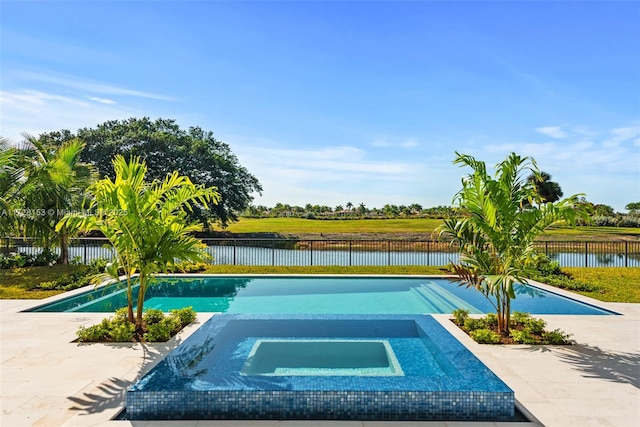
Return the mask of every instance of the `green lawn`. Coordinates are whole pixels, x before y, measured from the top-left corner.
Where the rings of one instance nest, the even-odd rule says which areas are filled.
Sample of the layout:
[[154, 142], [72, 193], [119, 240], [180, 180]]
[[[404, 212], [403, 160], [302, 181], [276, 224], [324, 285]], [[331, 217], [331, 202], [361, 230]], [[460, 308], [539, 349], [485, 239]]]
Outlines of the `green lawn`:
[[35, 289], [37, 285], [43, 282], [49, 282], [82, 268], [82, 266], [76, 265], [56, 265], [51, 267], [47, 266], [9, 269], [0, 269], [0, 299], [41, 299], [64, 292], [59, 290], [45, 290]]
[[370, 219], [338, 220], [325, 220], [294, 218], [241, 218], [238, 222], [230, 224], [225, 230], [234, 233], [279, 233], [284, 234], [359, 233], [430, 233], [440, 224], [442, 220], [425, 218], [405, 219], [386, 219], [382, 220]]
[[603, 301], [612, 302], [640, 303], [640, 268], [615, 268], [611, 267], [595, 268], [570, 268], [569, 267], [561, 269], [568, 273], [576, 280], [597, 286], [599, 289], [594, 292], [577, 292], [583, 295]]
[[[297, 218], [242, 218], [237, 222], [231, 224], [224, 230], [233, 233], [268, 233], [302, 235], [318, 234], [341, 234], [345, 233], [358, 234], [362, 233], [371, 234], [409, 234], [424, 233], [424, 238], [428, 239], [442, 221], [439, 219], [423, 218], [385, 219], [324, 220]], [[542, 234], [542, 239], [565, 240], [616, 240], [623, 238], [640, 239], [640, 228], [583, 226], [574, 228], [568, 227], [555, 227]]]

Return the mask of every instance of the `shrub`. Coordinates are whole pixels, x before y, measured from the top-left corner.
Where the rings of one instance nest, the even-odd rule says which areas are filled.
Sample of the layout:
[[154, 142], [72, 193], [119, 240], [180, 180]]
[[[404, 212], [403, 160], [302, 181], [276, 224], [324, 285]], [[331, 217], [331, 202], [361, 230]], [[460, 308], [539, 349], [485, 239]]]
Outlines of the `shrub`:
[[108, 334], [111, 339], [115, 342], [128, 342], [134, 340], [135, 325], [129, 322], [111, 322], [111, 327]]
[[196, 313], [191, 306], [180, 309], [175, 309], [170, 311], [170, 316], [175, 317], [179, 322], [182, 328], [192, 322], [196, 319]]
[[173, 268], [169, 269], [169, 272], [176, 273], [174, 272], [185, 273], [196, 273], [201, 272], [206, 270], [208, 266], [206, 263], [198, 262], [183, 262], [178, 264]]
[[45, 250], [38, 254], [34, 257], [31, 265], [36, 266], [44, 266], [51, 265], [56, 263], [58, 259], [58, 255], [54, 252]]
[[531, 316], [529, 313], [514, 311], [511, 316], [511, 326], [515, 326], [523, 324], [531, 318]]
[[55, 264], [58, 258], [58, 255], [50, 251], [44, 251], [35, 255], [28, 254], [24, 252], [16, 253], [9, 253], [8, 255], [2, 254], [0, 256], [0, 269], [6, 269], [27, 267], [34, 266], [43, 266]]
[[473, 339], [477, 342], [483, 344], [509, 343], [512, 342], [524, 344], [570, 344], [569, 335], [558, 329], [550, 332], [545, 331], [546, 323], [543, 319], [534, 318], [528, 313], [514, 311], [511, 315], [511, 325], [510, 335], [511, 341], [507, 338], [503, 337], [497, 333], [497, 315], [494, 313], [490, 313], [481, 318], [470, 318], [467, 310], [458, 309], [453, 312], [453, 321]]
[[598, 226], [607, 226], [611, 227], [620, 225], [619, 224], [619, 219], [615, 217], [609, 216], [594, 216], [593, 218], [592, 216], [593, 225]]
[[[143, 314], [143, 319], [146, 327], [146, 331], [141, 338], [136, 331], [135, 324], [129, 322], [127, 318], [129, 309], [125, 308], [118, 309], [115, 313], [113, 317], [103, 319], [99, 324], [88, 327], [81, 326], [77, 332], [78, 341], [83, 342], [129, 342], [141, 339], [152, 342], [157, 341], [167, 341], [187, 324], [196, 319], [196, 312], [190, 307], [177, 310], [172, 310], [170, 315], [165, 316], [161, 310], [153, 309], [146, 310]], [[186, 323], [182, 323], [183, 319]]]
[[527, 344], [538, 344], [536, 337], [532, 334], [530, 330], [526, 329], [520, 330], [510, 329], [510, 335], [516, 343]]
[[497, 344], [501, 342], [501, 336], [495, 332], [485, 328], [479, 329], [469, 332], [469, 336], [477, 342], [481, 344]]
[[54, 281], [41, 282], [33, 287], [32, 289], [52, 290], [62, 290], [66, 291], [75, 289], [87, 285], [96, 274], [104, 272], [107, 262], [105, 259], [95, 259], [88, 265], [79, 266], [76, 270], [68, 274], [64, 274]]
[[117, 310], [116, 311], [114, 315], [113, 322], [128, 322], [128, 308], [124, 307]]
[[452, 314], [454, 317], [454, 322], [458, 325], [464, 325], [465, 320], [468, 318], [470, 311], [465, 309], [460, 309], [460, 308], [453, 311]]
[[543, 332], [542, 339], [544, 344], [553, 345], [560, 345], [571, 344], [569, 339], [571, 335], [565, 333], [559, 329], [555, 329], [555, 330], [547, 332]]
[[87, 327], [81, 326], [77, 332], [78, 341], [83, 342], [95, 342], [103, 340], [109, 335], [110, 323], [109, 319], [103, 319], [101, 323]]
[[531, 333], [531, 334], [540, 335], [544, 332], [544, 329], [547, 323], [542, 319], [538, 319], [530, 317], [523, 323], [523, 328]]
[[556, 261], [552, 261], [547, 255], [543, 254], [537, 254], [534, 259], [534, 264], [533, 268], [541, 275], [545, 276], [550, 275], [558, 275], [563, 274], [561, 270], [560, 264]]
[[157, 309], [147, 309], [143, 314], [143, 322], [147, 324], [148, 326], [151, 325], [158, 323], [164, 319], [164, 314], [161, 310]]
[[618, 226], [621, 227], [633, 227], [635, 228], [640, 227], [640, 217], [628, 215], [619, 221]]
[[161, 341], [163, 342], [169, 340], [173, 334], [180, 330], [181, 326], [178, 320], [174, 318], [170, 317], [166, 317], [157, 323], [148, 325], [147, 327], [148, 331], [144, 335], [144, 339], [147, 341]]
[[462, 329], [468, 332], [480, 329], [486, 328], [486, 325], [483, 319], [469, 318], [465, 319]]
[[496, 313], [488, 313], [483, 319], [485, 326], [486, 327], [490, 329], [497, 329], [498, 325], [498, 318]]
[[595, 292], [600, 289], [598, 286], [578, 281], [573, 279], [570, 274], [563, 272], [558, 262], [554, 261], [551, 261], [549, 257], [543, 254], [538, 254], [535, 259], [534, 269], [536, 273], [532, 275], [532, 279], [560, 288], [573, 291], [590, 292]]

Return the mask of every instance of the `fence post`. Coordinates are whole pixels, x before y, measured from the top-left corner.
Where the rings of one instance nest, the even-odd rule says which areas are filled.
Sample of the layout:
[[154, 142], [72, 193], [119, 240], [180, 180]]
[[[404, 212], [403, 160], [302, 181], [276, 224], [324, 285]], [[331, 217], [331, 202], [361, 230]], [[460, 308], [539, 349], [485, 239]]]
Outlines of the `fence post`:
[[313, 240], [310, 240], [310, 266], [313, 266]]
[[349, 266], [352, 266], [352, 242], [353, 241], [349, 240]]
[[429, 266], [430, 264], [430, 254], [431, 250], [430, 245], [431, 241], [429, 240], [427, 241], [426, 242], [426, 265]]
[[588, 267], [588, 242], [585, 242], [585, 267]]
[[233, 265], [236, 265], [236, 241], [237, 240], [233, 239]]
[[388, 262], [388, 266], [392, 265], [391, 264], [391, 253], [390, 242], [391, 241], [387, 240], [387, 246]]
[[272, 266], [275, 266], [275, 240], [272, 240]]
[[83, 262], [86, 266], [87, 262], [87, 249], [88, 251], [86, 240], [84, 239], [80, 240], [83, 242], [83, 254], [84, 262]]
[[629, 258], [628, 251], [628, 241], [625, 241], [625, 267], [628, 267], [628, 256]]

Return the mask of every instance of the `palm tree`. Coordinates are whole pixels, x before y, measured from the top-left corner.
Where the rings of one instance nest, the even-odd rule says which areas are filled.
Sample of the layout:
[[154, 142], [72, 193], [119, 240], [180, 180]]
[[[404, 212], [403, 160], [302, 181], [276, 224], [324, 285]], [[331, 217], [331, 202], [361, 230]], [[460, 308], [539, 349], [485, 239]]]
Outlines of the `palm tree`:
[[[208, 255], [203, 244], [191, 234], [201, 228], [197, 223], [188, 222], [187, 215], [195, 204], [208, 209], [208, 203], [218, 203], [221, 197], [215, 188], [207, 188], [193, 184], [190, 179], [175, 172], [168, 174], [164, 181], [145, 182], [146, 164], [134, 155], [128, 161], [120, 154], [113, 159], [115, 179], [105, 178], [94, 183], [88, 190], [88, 215], [68, 215], [58, 225], [58, 229], [66, 226], [84, 231], [98, 231], [103, 233], [115, 249], [115, 258], [108, 266], [104, 275], [98, 276], [96, 280], [111, 278], [117, 282], [122, 271], [126, 277], [126, 287], [128, 310], [128, 320], [136, 325], [136, 329], [141, 332], [143, 307], [146, 290], [155, 273], [164, 272], [184, 261], [201, 262], [207, 259]], [[137, 311], [134, 317], [133, 306], [134, 277], [138, 273]]]
[[540, 172], [534, 173], [528, 176], [527, 180], [536, 190], [540, 197], [542, 202], [546, 203], [558, 201], [563, 195], [560, 185], [557, 182], [551, 181], [551, 175], [541, 170]]
[[61, 249], [60, 259], [63, 264], [69, 264], [68, 244], [73, 231], [64, 226], [56, 230], [56, 224], [69, 211], [79, 207], [84, 191], [95, 179], [96, 174], [93, 166], [80, 162], [80, 155], [85, 145], [80, 139], [69, 140], [60, 145], [44, 142], [28, 134], [23, 134], [25, 147], [21, 151], [25, 158], [25, 180], [20, 190], [22, 201], [26, 214], [20, 217], [24, 235], [36, 238], [36, 242], [47, 252], [55, 245], [59, 245]]
[[517, 282], [527, 285], [527, 276], [531, 271], [536, 255], [533, 244], [536, 237], [548, 227], [561, 221], [575, 222], [578, 217], [586, 218], [587, 214], [576, 195], [555, 203], [541, 203], [541, 197], [531, 182], [523, 177], [523, 172], [528, 169], [536, 175], [538, 171], [534, 158], [521, 157], [513, 153], [496, 166], [495, 178], [488, 174], [485, 164], [471, 156], [457, 153], [453, 163], [472, 168], [473, 172], [463, 178], [462, 189], [454, 196], [454, 204], [458, 206], [462, 215], [461, 219], [446, 219], [438, 229], [440, 237], [448, 239], [459, 246], [460, 256], [458, 263], [451, 263], [457, 275], [456, 281], [468, 287], [474, 287], [488, 299], [496, 310], [498, 318], [498, 332], [509, 335], [510, 311], [510, 301], [516, 297], [513, 286]]
[[19, 151], [13, 147], [8, 139], [0, 137], [0, 234], [5, 235], [13, 231], [15, 220], [14, 209], [17, 200], [16, 197], [20, 183], [23, 178], [24, 171], [20, 163]]

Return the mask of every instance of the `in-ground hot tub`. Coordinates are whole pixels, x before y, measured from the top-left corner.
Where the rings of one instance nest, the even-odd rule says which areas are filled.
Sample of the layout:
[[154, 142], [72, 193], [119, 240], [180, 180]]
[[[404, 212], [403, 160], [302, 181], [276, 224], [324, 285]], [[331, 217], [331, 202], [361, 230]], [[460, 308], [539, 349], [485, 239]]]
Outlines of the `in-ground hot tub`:
[[263, 375], [286, 376], [296, 375], [317, 376], [385, 376], [391, 375], [401, 376], [403, 373], [388, 340], [317, 339], [302, 340], [298, 339], [269, 339], [267, 340], [258, 340], [254, 346], [241, 372], [242, 375]]
[[127, 392], [127, 416], [129, 420], [239, 419], [431, 420], [471, 420], [508, 421], [514, 417], [514, 392], [430, 316], [402, 315], [236, 315], [224, 314], [213, 316]]

